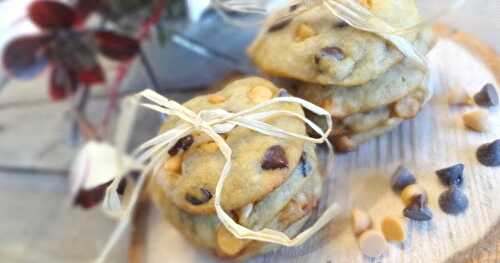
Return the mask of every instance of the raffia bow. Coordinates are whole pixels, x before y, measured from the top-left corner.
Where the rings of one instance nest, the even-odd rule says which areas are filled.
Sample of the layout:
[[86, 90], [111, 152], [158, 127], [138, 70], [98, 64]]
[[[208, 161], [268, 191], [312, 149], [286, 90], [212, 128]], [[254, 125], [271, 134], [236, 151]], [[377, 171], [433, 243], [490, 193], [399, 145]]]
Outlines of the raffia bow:
[[[183, 122], [179, 126], [162, 133], [140, 145], [133, 155], [139, 163], [147, 163], [138, 180], [127, 203], [123, 205], [116, 191], [123, 175], [118, 175], [107, 189], [103, 207], [109, 214], [121, 219], [96, 262], [104, 262], [110, 251], [127, 227], [143, 186], [148, 175], [157, 173], [163, 163], [169, 156], [167, 152], [179, 139], [196, 131], [201, 131], [213, 139], [226, 160], [217, 183], [214, 197], [217, 216], [227, 229], [236, 237], [242, 239], [249, 239], [289, 246], [300, 245], [337, 215], [340, 209], [337, 204], [332, 204], [313, 225], [292, 239], [283, 233], [275, 230], [265, 229], [258, 231], [251, 230], [236, 223], [222, 208], [220, 203], [222, 189], [231, 169], [231, 160], [232, 150], [219, 134], [229, 132], [238, 125], [266, 135], [276, 137], [288, 139], [298, 139], [316, 144], [327, 143], [329, 156], [327, 165], [333, 165], [333, 152], [332, 147], [327, 138], [332, 129], [331, 115], [323, 109], [311, 103], [296, 97], [277, 97], [259, 104], [251, 108], [235, 113], [228, 112], [222, 109], [204, 110], [196, 113], [174, 101], [170, 100], [151, 90], [146, 90], [130, 98], [128, 102], [129, 110], [135, 108], [139, 105], [161, 113], [178, 117]], [[300, 119], [320, 136], [320, 138], [314, 138], [280, 129], [264, 122], [265, 119], [277, 116], [287, 116]], [[297, 113], [285, 110], [275, 110], [259, 111], [267, 106], [281, 103], [295, 103], [318, 115], [325, 117], [328, 129], [324, 131], [314, 123], [302, 115]], [[140, 103], [142, 98], [148, 99], [151, 103]], [[331, 170], [328, 166], [327, 171]]]

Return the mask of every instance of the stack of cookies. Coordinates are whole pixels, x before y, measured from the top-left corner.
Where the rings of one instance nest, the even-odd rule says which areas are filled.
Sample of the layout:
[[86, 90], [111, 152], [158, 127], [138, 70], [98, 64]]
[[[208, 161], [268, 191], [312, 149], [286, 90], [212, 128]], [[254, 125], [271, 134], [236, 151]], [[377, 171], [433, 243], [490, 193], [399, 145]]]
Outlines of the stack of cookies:
[[[318, 170], [318, 162], [315, 151], [315, 145], [296, 139], [283, 139], [262, 134], [240, 126], [237, 126], [229, 132], [221, 135], [232, 150], [232, 165], [221, 195], [221, 206], [238, 224], [254, 230], [268, 228], [281, 231], [290, 236], [296, 235], [302, 228], [316, 206], [321, 193], [322, 179]], [[170, 222], [187, 238], [194, 243], [212, 250], [224, 257], [241, 259], [275, 249], [276, 245], [254, 241], [237, 239], [221, 224], [215, 212], [214, 199], [215, 188], [226, 160], [212, 139], [203, 133], [197, 132], [180, 139], [167, 153], [171, 156], [150, 182], [150, 188], [153, 198], [163, 211]], [[195, 112], [203, 110], [220, 108], [230, 112], [239, 112], [278, 96], [289, 96], [285, 90], [279, 90], [270, 82], [261, 78], [251, 77], [232, 82], [220, 91], [209, 95], [195, 97], [183, 105]], [[305, 124], [297, 118], [286, 116], [277, 116], [266, 119], [265, 122], [281, 129], [306, 136]], [[298, 104], [280, 103], [264, 107], [261, 111], [284, 110], [304, 115], [302, 108]], [[177, 117], [170, 117], [162, 127], [162, 132], [183, 124]]]
[[[376, 34], [356, 29], [336, 17], [322, 5], [311, 8], [294, 6], [289, 9], [296, 14], [288, 19], [273, 18], [249, 48], [248, 53], [256, 66], [269, 76], [290, 80], [293, 93], [318, 105], [330, 112], [334, 120], [335, 128], [330, 138], [338, 151], [350, 151], [355, 149], [362, 143], [392, 129], [405, 120], [415, 117], [428, 97], [427, 80], [425, 71], [403, 55], [393, 44]], [[373, 13], [396, 27], [403, 27], [415, 24], [419, 21], [418, 9], [414, 0], [373, 0], [361, 2]], [[415, 46], [418, 51], [423, 54], [427, 53], [433, 40], [432, 31], [426, 29], [419, 32], [406, 33], [402, 36]]]

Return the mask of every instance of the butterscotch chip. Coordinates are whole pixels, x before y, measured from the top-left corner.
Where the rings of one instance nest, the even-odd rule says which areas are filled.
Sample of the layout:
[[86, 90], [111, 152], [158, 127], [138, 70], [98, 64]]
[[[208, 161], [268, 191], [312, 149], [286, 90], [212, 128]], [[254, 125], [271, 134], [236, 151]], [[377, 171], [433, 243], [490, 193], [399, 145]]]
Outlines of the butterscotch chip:
[[382, 233], [378, 231], [374, 230], [368, 230], [361, 235], [359, 239], [359, 246], [363, 254], [369, 257], [376, 257], [380, 256], [387, 251], [387, 243]]
[[420, 109], [420, 104], [421, 104], [417, 99], [410, 97], [405, 97], [399, 101], [395, 104], [393, 109], [396, 116], [401, 118], [406, 119], [412, 118], [417, 115], [417, 114]]
[[228, 99], [224, 96], [215, 94], [210, 96], [209, 95], [208, 101], [212, 104], [218, 104], [223, 102], [227, 100]]
[[359, 0], [359, 2], [363, 5], [368, 8], [371, 8], [372, 5], [371, 0]]
[[355, 208], [353, 209], [352, 210], [352, 214], [351, 221], [353, 232], [357, 235], [358, 235], [367, 230], [372, 226], [372, 221], [370, 217], [367, 213], [362, 210]]
[[415, 197], [419, 196], [420, 195], [426, 196], [426, 192], [425, 191], [422, 187], [417, 184], [413, 184], [404, 188], [401, 194], [401, 198], [404, 204], [406, 205], [410, 205]]
[[168, 158], [164, 165], [164, 168], [166, 171], [179, 173], [181, 169], [182, 159], [182, 155], [178, 154], [180, 155], [170, 156], [172, 157]]
[[217, 242], [218, 246], [223, 253], [230, 256], [236, 255], [239, 252], [244, 248], [246, 244], [246, 240], [239, 239], [233, 236], [225, 227], [221, 225], [217, 230]]
[[448, 99], [448, 103], [451, 105], [471, 105], [473, 104], [473, 100], [471, 96], [466, 92], [466, 90], [459, 88], [453, 88], [449, 90]]
[[208, 143], [202, 144], [200, 147], [204, 150], [208, 152], [216, 152], [218, 149], [218, 145], [214, 142], [210, 142]]
[[298, 26], [295, 33], [295, 40], [298, 41], [302, 41], [312, 36], [316, 35], [316, 33], [314, 29], [308, 25], [306, 24], [302, 24]]
[[251, 100], [252, 102], [257, 103], [261, 103], [272, 98], [273, 95], [271, 90], [268, 88], [264, 86], [257, 86], [253, 88], [252, 88], [247, 95]]
[[465, 126], [470, 129], [480, 132], [484, 132], [488, 131], [491, 125], [490, 121], [489, 114], [486, 110], [481, 109], [477, 110], [476, 110], [465, 113], [462, 118]]
[[386, 240], [391, 241], [403, 242], [406, 238], [406, 233], [404, 223], [402, 220], [396, 217], [391, 216], [387, 216], [382, 220], [381, 227], [383, 233]]

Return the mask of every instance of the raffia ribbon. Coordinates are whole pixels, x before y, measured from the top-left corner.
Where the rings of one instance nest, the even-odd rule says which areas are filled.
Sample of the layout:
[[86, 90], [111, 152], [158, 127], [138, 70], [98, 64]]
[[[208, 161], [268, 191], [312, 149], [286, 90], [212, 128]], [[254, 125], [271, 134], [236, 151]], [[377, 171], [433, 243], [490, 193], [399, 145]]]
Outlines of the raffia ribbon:
[[[330, 205], [313, 225], [292, 239], [283, 233], [275, 230], [267, 229], [256, 231], [246, 228], [236, 223], [221, 207], [221, 195], [225, 181], [229, 175], [232, 164], [231, 160], [232, 150], [219, 134], [228, 132], [237, 126], [244, 127], [268, 136], [290, 139], [298, 139], [317, 144], [326, 143], [328, 147], [328, 159], [327, 166], [333, 165], [333, 152], [332, 147], [327, 138], [332, 129], [331, 115], [323, 109], [311, 103], [296, 97], [277, 97], [237, 113], [233, 113], [220, 109], [204, 110], [196, 113], [174, 101], [170, 100], [151, 90], [146, 90], [128, 99], [129, 110], [135, 110], [139, 104], [154, 111], [169, 115], [176, 116], [183, 122], [176, 127], [160, 134], [140, 145], [133, 155], [138, 162], [146, 164], [127, 202], [123, 204], [117, 193], [117, 189], [123, 174], [117, 175], [107, 190], [102, 207], [109, 212], [107, 213], [121, 219], [96, 262], [105, 262], [106, 257], [126, 229], [145, 182], [148, 175], [157, 173], [163, 163], [169, 156], [167, 152], [179, 139], [196, 131], [203, 132], [213, 139], [226, 160], [217, 183], [214, 195], [216, 214], [225, 227], [236, 237], [242, 239], [249, 239], [278, 244], [285, 246], [296, 246], [301, 244], [329, 222], [339, 213], [340, 209], [336, 203]], [[298, 118], [318, 134], [321, 138], [314, 138], [281, 129], [264, 122], [266, 118], [284, 116]], [[295, 103], [318, 115], [325, 117], [328, 129], [324, 131], [310, 120], [300, 114], [285, 110], [275, 110], [259, 111], [268, 106], [281, 103]], [[142, 98], [148, 99], [150, 103], [141, 103]], [[327, 171], [331, 171], [331, 167], [327, 167]]]

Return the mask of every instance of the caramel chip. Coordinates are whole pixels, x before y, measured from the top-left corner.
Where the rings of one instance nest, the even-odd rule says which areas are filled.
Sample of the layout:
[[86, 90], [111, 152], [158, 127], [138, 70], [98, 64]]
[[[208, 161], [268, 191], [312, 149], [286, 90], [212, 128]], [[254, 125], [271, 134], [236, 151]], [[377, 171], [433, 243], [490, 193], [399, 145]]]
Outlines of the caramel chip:
[[383, 233], [386, 240], [391, 241], [403, 242], [406, 238], [406, 232], [404, 226], [404, 222], [400, 219], [396, 217], [391, 216], [387, 216], [382, 220], [381, 227]]
[[352, 210], [352, 216], [351, 221], [353, 232], [357, 235], [358, 235], [367, 230], [372, 226], [372, 221], [370, 217], [367, 213], [362, 210], [355, 208], [353, 209]]
[[229, 256], [231, 256], [235, 255], [242, 250], [245, 246], [247, 242], [247, 241], [240, 239], [237, 238], [233, 235], [222, 225], [217, 229], [217, 242], [218, 246], [223, 253]]
[[298, 26], [296, 31], [295, 34], [295, 40], [298, 41], [302, 41], [315, 35], [316, 35], [316, 33], [313, 28], [306, 24], [302, 24]]
[[248, 96], [252, 102], [256, 103], [261, 103], [272, 98], [273, 95], [271, 90], [268, 88], [264, 86], [256, 86], [249, 91]]

